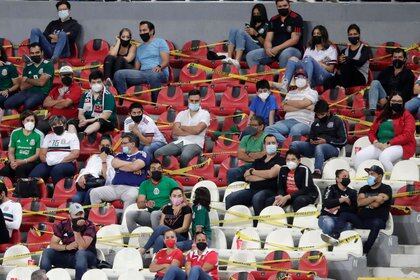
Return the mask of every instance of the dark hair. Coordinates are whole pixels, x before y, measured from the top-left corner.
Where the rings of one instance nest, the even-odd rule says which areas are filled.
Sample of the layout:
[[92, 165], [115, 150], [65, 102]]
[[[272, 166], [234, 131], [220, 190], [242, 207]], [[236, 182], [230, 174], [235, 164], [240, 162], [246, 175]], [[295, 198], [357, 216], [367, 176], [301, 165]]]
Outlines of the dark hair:
[[27, 110], [23, 111], [20, 115], [20, 119], [21, 125], [23, 128], [23, 124], [22, 124], [25, 119], [30, 116], [34, 116], [35, 122], [35, 128], [37, 124], [37, 117], [35, 113], [36, 112], [34, 112], [30, 110]]
[[295, 150], [291, 149], [289, 149], [286, 153], [285, 157], [287, 157], [289, 155], [294, 155], [297, 159], [301, 159], [301, 157], [300, 153]]
[[4, 46], [0, 46], [0, 61], [7, 62], [8, 57], [7, 56], [6, 50], [2, 47]]
[[350, 25], [349, 25], [347, 29], [347, 33], [351, 32], [349, 31], [352, 30], [356, 30], [360, 35], [361, 31], [360, 33], [360, 27], [356, 24], [352, 24]]
[[103, 134], [100, 139], [100, 141], [105, 140], [111, 141], [110, 142], [112, 145], [112, 137], [108, 134]]
[[67, 120], [64, 116], [60, 115], [54, 115], [56, 116], [52, 116], [48, 121], [49, 126], [51, 127], [56, 124], [61, 123], [64, 125], [66, 124]]
[[263, 141], [265, 144], [266, 139], [270, 137], [274, 137], [274, 138], [276, 137], [272, 134], [268, 134], [264, 137], [264, 141]]
[[254, 115], [251, 117], [251, 121], [257, 121], [258, 125], [264, 125], [264, 121], [262, 117], [260, 116]]
[[[378, 120], [381, 122], [385, 121], [389, 119], [395, 118], [399, 118], [404, 112], [404, 110], [403, 109], [400, 113], [396, 113], [391, 109], [390, 102], [393, 96], [399, 95], [402, 98], [402, 96], [400, 92], [395, 90], [392, 90], [390, 95], [387, 98], [387, 102], [381, 114], [379, 115]], [[403, 108], [404, 106], [404, 99], [401, 100], [403, 100]]]
[[132, 111], [134, 109], [138, 108], [142, 110], [143, 111], [144, 111], [143, 107], [141, 103], [133, 102], [135, 103], [131, 103], [129, 107], [129, 110]]
[[[164, 235], [169, 232], [174, 232], [175, 233], [174, 229], [171, 228], [166, 230], [163, 232], [163, 236]], [[176, 236], [176, 235], [175, 234], [175, 236]]]
[[323, 47], [324, 49], [328, 49], [330, 45], [329, 37], [327, 29], [322, 25], [317, 25], [312, 29], [311, 36], [312, 38], [309, 40], [308, 45], [313, 51], [315, 48], [315, 44], [313, 38], [313, 34], [315, 30], [319, 30], [321, 34], [321, 38]]
[[206, 208], [208, 212], [210, 209], [211, 197], [210, 192], [207, 188], [203, 187], [199, 187], [195, 190], [195, 194], [193, 203], [195, 206], [200, 205]]
[[135, 134], [131, 133], [123, 133], [123, 136], [122, 134], [121, 139], [126, 138], [128, 138], [131, 143], [135, 143], [135, 146], [138, 147], [139, 145], [139, 139]]
[[65, 0], [60, 0], [62, 1], [58, 1], [55, 6], [56, 6], [57, 9], [57, 11], [59, 6], [64, 4], [64, 6], [65, 4], [70, 11], [71, 7], [71, 6], [69, 2]]
[[37, 42], [32, 42], [34, 43], [30, 43], [29, 48], [29, 49], [33, 48], [38, 47], [40, 48], [41, 52], [43, 51], [41, 45]]
[[196, 240], [197, 236], [200, 234], [204, 235], [206, 238], [207, 241], [207, 236], [203, 231], [199, 231], [195, 233], [197, 234], [194, 235], [194, 239], [192, 240]]
[[173, 189], [171, 190], [169, 195], [171, 196], [174, 191], [179, 190], [184, 194], [183, 188], [182, 190], [180, 187], [173, 187], [175, 188], [171, 188]]
[[194, 89], [188, 92], [188, 98], [191, 96], [198, 95], [201, 99], [201, 95], [199, 90], [198, 89]]
[[276, 5], [278, 2], [287, 1], [285, 2], [290, 3], [290, 0], [275, 0]]
[[128, 28], [122, 28], [119, 33], [119, 37], [121, 37], [124, 32], [126, 31], [130, 34], [130, 38], [132, 38], [132, 33], [130, 29]]
[[257, 90], [260, 89], [270, 89], [270, 85], [268, 81], [266, 79], [262, 79], [262, 80], [257, 81], [256, 86]]
[[264, 5], [264, 4], [259, 3], [254, 5], [251, 11], [251, 16], [250, 25], [251, 27], [255, 27], [256, 26], [256, 22], [254, 19], [253, 13], [255, 9], [259, 11], [261, 18], [262, 19], [261, 24], [268, 22], [268, 18], [266, 9]]
[[401, 48], [398, 47], [398, 48], [393, 49], [392, 54], [392, 55], [396, 53], [403, 53], [404, 59], [408, 58], [407, 57], [407, 54], [405, 50]]
[[325, 113], [329, 111], [329, 105], [325, 100], [321, 99], [315, 104], [314, 108], [314, 112], [317, 113]]
[[341, 173], [345, 171], [348, 172], [346, 169], [338, 169], [335, 171], [335, 175], [337, 179], [338, 177]]
[[162, 166], [161, 160], [160, 162], [158, 159], [153, 159], [150, 164], [150, 166], [153, 164], [158, 164]]
[[155, 34], [155, 28], [154, 24], [149, 21], [142, 21], [138, 24], [141, 25], [147, 24], [146, 25], [148, 26], [149, 30], [149, 31], [153, 30], [153, 34]]
[[7, 197], [8, 191], [8, 190], [6, 186], [2, 180], [0, 180], [0, 195], [3, 191]]
[[102, 71], [98, 70], [96, 70], [92, 71], [89, 75], [89, 82], [93, 81], [91, 80], [101, 79], [102, 81], [104, 80], [104, 76]]

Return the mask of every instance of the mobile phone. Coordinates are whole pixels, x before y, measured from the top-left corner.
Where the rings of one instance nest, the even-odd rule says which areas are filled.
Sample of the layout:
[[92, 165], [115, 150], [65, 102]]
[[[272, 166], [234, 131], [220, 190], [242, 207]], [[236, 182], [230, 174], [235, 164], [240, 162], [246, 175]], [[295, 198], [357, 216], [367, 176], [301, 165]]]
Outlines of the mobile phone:
[[245, 27], [248, 28], [251, 26], [247, 23], [245, 23]]

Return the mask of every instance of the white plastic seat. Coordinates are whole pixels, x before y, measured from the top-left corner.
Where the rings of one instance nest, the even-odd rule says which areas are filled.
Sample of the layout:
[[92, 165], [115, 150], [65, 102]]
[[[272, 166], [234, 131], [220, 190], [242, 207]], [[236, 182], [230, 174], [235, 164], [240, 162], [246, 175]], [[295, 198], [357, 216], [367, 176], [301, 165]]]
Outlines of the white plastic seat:
[[368, 136], [364, 136], [362, 137], [357, 139], [354, 143], [352, 149], [351, 155], [351, 159], [354, 160], [354, 158], [357, 152], [366, 147], [370, 145], [371, 143], [369, 140]]
[[216, 184], [213, 182], [209, 180], [202, 180], [204, 181], [200, 181], [194, 185], [194, 186], [191, 193], [191, 201], [193, 201], [195, 196], [195, 192], [197, 188], [202, 187], [204, 187], [208, 189], [210, 193], [211, 198], [211, 202], [219, 202], [219, 190]]
[[[232, 250], [238, 250], [257, 249], [261, 249], [261, 245], [260, 238], [258, 231], [254, 228], [252, 227], [248, 227], [250, 228], [245, 228], [238, 231], [235, 235], [232, 242]], [[242, 240], [237, 234], [244, 235], [244, 237]], [[257, 241], [253, 241], [247, 240], [248, 238]]]
[[254, 222], [250, 219], [245, 219], [252, 216], [251, 211], [247, 206], [241, 205], [235, 205], [228, 209], [226, 213], [225, 213], [223, 226], [235, 226], [248, 227], [252, 227]]
[[133, 211], [147, 211], [147, 209], [139, 209], [136, 203], [132, 203], [134, 204], [131, 204], [125, 209], [122, 217], [121, 226], [121, 232], [123, 232], [127, 233], [128, 231], [128, 229], [126, 221], [126, 216], [128, 212]]
[[276, 206], [270, 206], [266, 207], [261, 211], [259, 216], [266, 216], [273, 215], [274, 217], [272, 218], [267, 219], [268, 222], [261, 220], [258, 221], [257, 228], [259, 230], [273, 230], [280, 227], [286, 227], [286, 225], [282, 225], [286, 223], [287, 223], [287, 219], [285, 217], [281, 218], [276, 218], [275, 219], [275, 215], [280, 215], [285, 213], [283, 209], [283, 208]]
[[121, 248], [117, 245], [119, 244], [123, 244], [123, 239], [121, 235], [122, 234], [121, 229], [122, 229], [121, 225], [113, 224], [112, 225], [108, 225], [103, 227], [98, 230], [97, 235], [97, 239], [98, 241], [96, 246], [97, 248], [102, 250], [102, 251], [105, 255], [109, 255], [110, 250], [113, 250]]
[[47, 272], [47, 276], [49, 280], [71, 280], [71, 277], [67, 270], [62, 268], [54, 268]]
[[316, 198], [315, 202], [316, 207], [320, 212], [322, 208], [322, 193], [320, 189], [317, 184], [315, 184], [316, 190], [317, 188], [318, 195], [317, 200]]
[[[251, 271], [256, 269], [251, 266], [254, 262], [255, 264], [256, 260], [254, 253], [250, 251], [234, 250], [236, 251], [232, 251], [232, 253], [229, 258], [229, 263], [227, 266], [227, 270], [230, 271]], [[249, 263], [250, 265], [250, 266], [238, 265], [233, 264], [232, 262]]]
[[335, 171], [338, 169], [343, 169], [350, 170], [350, 166], [347, 160], [343, 158], [332, 158], [325, 162], [324, 169], [323, 167], [322, 179], [327, 180], [335, 180], [336, 176], [335, 175]]
[[6, 277], [6, 280], [16, 279], [21, 280], [30, 280], [32, 272], [38, 269], [38, 267], [16, 267], [9, 271]]
[[[301, 228], [317, 229], [319, 228], [318, 224], [318, 220], [316, 215], [312, 215], [310, 216], [300, 216], [294, 217], [293, 221], [293, 225], [297, 227], [298, 229]], [[317, 211], [317, 208], [313, 205], [309, 205], [304, 207], [303, 207], [298, 210], [297, 213], [308, 212], [312, 212]]]
[[399, 181], [403, 180], [408, 181], [412, 181], [412, 182], [420, 180], [419, 168], [416, 162], [411, 160], [404, 160], [397, 162], [394, 166], [390, 177], [390, 181]]
[[312, 158], [302, 157], [301, 160], [301, 164], [305, 165], [306, 166], [310, 169], [311, 173], [313, 173], [315, 168], [314, 166], [315, 160], [316, 159]]
[[130, 270], [125, 272], [118, 277], [118, 280], [144, 280], [145, 278], [142, 272], [133, 270]]
[[82, 280], [108, 280], [108, 277], [104, 271], [99, 269], [92, 269], [85, 272], [82, 277]]
[[149, 238], [153, 232], [153, 229], [149, 227], [143, 226], [137, 228], [130, 234], [136, 235], [140, 235], [138, 236], [133, 236], [129, 238], [129, 242], [128, 245], [130, 246], [139, 247], [143, 247], [146, 243]]
[[[265, 249], [284, 250], [292, 250], [287, 248], [292, 248], [294, 247], [294, 243], [291, 230], [287, 228], [281, 228], [271, 232], [266, 238], [266, 242], [264, 247]], [[283, 245], [286, 248], [282, 248]]]
[[222, 249], [227, 249], [227, 244], [226, 237], [223, 231], [219, 228], [212, 227], [211, 242], [211, 248]]
[[384, 169], [383, 165], [379, 160], [371, 159], [370, 160], [366, 160], [361, 163], [357, 169], [356, 174], [356, 178], [360, 179], [368, 176], [368, 174], [365, 170], [365, 168], [369, 168], [374, 165], [377, 165]]
[[243, 189], [247, 189], [249, 188], [249, 184], [247, 182], [241, 181], [237, 181], [228, 185], [224, 193], [223, 202], [225, 202], [227, 196], [232, 193], [236, 191], [243, 190]]
[[215, 209], [211, 209], [209, 212], [209, 217], [211, 226], [212, 225], [218, 225], [219, 223], [219, 217], [218, 213]]
[[17, 255], [26, 254], [30, 253], [29, 249], [26, 246], [22, 245], [16, 245], [9, 247], [5, 252], [3, 257], [5, 257], [3, 261], [2, 266], [27, 266], [28, 262], [28, 260], [31, 260], [31, 256], [24, 257], [20, 258], [10, 258]]
[[112, 278], [118, 277], [119, 275], [128, 270], [139, 270], [143, 268], [143, 261], [139, 251], [133, 248], [124, 248], [119, 250], [115, 256], [112, 269], [103, 269], [106, 273], [106, 274]]
[[359, 238], [357, 240], [355, 239], [348, 242], [342, 243], [338, 245], [333, 247], [333, 251], [334, 253], [338, 253], [342, 252], [344, 253], [353, 255], [355, 257], [362, 257], [363, 255], [363, 247], [362, 240], [358, 232], [353, 230], [349, 230], [341, 232], [339, 240], [343, 240], [356, 235], [359, 235]]
[[299, 241], [299, 246], [300, 248], [305, 247], [311, 247], [306, 250], [312, 250], [312, 249], [321, 251], [326, 252], [327, 250], [326, 243], [321, 239], [321, 235], [322, 231], [320, 230], [305, 230]]

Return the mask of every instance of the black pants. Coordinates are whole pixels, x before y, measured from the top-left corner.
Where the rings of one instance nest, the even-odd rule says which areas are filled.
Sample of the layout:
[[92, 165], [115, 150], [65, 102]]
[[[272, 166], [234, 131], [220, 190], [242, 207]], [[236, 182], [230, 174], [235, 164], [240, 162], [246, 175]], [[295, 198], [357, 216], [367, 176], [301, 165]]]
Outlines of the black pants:
[[0, 211], [0, 244], [4, 244], [9, 242], [10, 240], [9, 233], [7, 229], [3, 214], [1, 208]]
[[324, 87], [328, 89], [335, 88], [333, 87], [340, 86], [347, 88], [357, 86], [362, 86], [366, 85], [367, 81], [361, 72], [358, 71], [357, 67], [351, 65], [346, 63], [347, 64], [344, 64], [340, 65], [340, 74], [337, 74], [328, 79], [324, 82]]
[[33, 162], [29, 163], [23, 164], [19, 166], [14, 170], [10, 167], [10, 164], [5, 165], [0, 171], [0, 176], [3, 176], [11, 178], [11, 179], [16, 178], [28, 178], [30, 173], [34, 168], [37, 164], [36, 162]]
[[[291, 205], [292, 207], [294, 212], [295, 212], [301, 208], [314, 203], [316, 199], [316, 197], [314, 198], [313, 196], [307, 195], [300, 195], [295, 198], [296, 199], [290, 200], [288, 201], [285, 206]], [[274, 205], [273, 204], [275, 200], [275, 196], [270, 198], [266, 201], [266, 208], [267, 206]]]
[[[107, 121], [105, 120], [101, 118], [95, 121], [100, 123], [100, 128], [98, 131], [98, 132], [103, 133], [113, 131], [115, 127], [113, 122]], [[77, 119], [70, 119], [67, 123], [67, 125], [74, 125], [77, 131], [77, 132], [81, 132], [85, 130], [87, 126], [88, 126], [94, 123], [89, 123], [88, 125], [81, 127], [79, 127], [79, 120]]]
[[117, 57], [109, 55], [105, 57], [103, 69], [104, 69], [104, 75], [105, 79], [109, 78], [113, 79], [115, 72], [119, 70], [126, 69], [132, 69], [133, 65], [127, 62], [128, 61], [124, 59], [124, 57], [119, 56]]

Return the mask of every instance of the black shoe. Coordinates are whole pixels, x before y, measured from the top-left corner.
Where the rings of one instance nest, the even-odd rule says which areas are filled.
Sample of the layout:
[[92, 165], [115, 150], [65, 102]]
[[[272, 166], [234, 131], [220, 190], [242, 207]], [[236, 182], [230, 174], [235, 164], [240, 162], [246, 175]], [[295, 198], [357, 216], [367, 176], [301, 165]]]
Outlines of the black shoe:
[[313, 179], [321, 179], [322, 177], [322, 176], [321, 172], [317, 171], [314, 171], [312, 175], [313, 175]]

